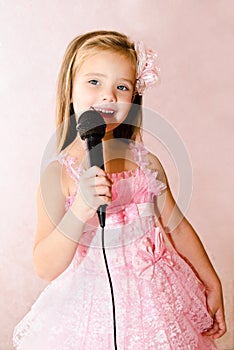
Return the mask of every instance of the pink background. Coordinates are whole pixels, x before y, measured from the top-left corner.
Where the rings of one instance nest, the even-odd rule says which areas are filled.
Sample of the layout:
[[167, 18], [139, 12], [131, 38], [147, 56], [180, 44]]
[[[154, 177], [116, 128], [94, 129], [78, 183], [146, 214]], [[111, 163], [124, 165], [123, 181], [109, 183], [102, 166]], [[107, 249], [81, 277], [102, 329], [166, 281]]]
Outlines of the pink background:
[[[223, 1], [213, 0], [200, 1], [194, 0], [154, 0], [84, 1], [69, 0], [65, 1], [10, 1], [0, 3], [0, 62], [1, 78], [0, 82], [1, 104], [1, 196], [0, 293], [0, 350], [10, 350], [12, 329], [28, 310], [46, 284], [34, 274], [32, 264], [32, 247], [36, 217], [35, 194], [39, 179], [41, 157], [47, 143], [54, 131], [55, 90], [58, 72], [66, 46], [77, 34], [96, 29], [112, 29], [127, 33], [134, 39], [144, 41], [158, 52], [162, 83], [155, 89], [150, 90], [144, 100], [145, 106], [157, 112], [169, 122], [178, 133], [183, 141], [190, 156], [193, 172], [193, 192], [187, 216], [199, 234], [223, 282], [228, 332], [219, 342], [220, 349], [234, 349], [234, 275], [233, 232], [234, 220], [233, 189], [234, 167], [233, 160], [234, 138], [233, 70], [234, 54], [234, 1], [228, 0]], [[176, 197], [179, 178], [173, 160], [165, 148], [158, 146], [147, 135], [146, 142], [159, 156], [166, 169], [173, 192]]]

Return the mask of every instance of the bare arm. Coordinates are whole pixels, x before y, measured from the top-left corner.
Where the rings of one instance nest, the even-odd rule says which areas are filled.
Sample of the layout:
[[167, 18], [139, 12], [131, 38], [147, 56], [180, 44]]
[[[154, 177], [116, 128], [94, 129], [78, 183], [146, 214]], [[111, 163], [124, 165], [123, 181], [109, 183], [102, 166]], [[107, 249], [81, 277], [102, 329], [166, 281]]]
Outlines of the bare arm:
[[42, 278], [50, 281], [54, 279], [64, 271], [68, 267], [72, 260], [76, 251], [79, 239], [83, 231], [85, 222], [95, 214], [97, 207], [110, 199], [110, 190], [108, 182], [103, 171], [96, 167], [90, 168], [83, 176], [73, 204], [67, 212], [65, 210], [65, 195], [61, 165], [55, 161], [46, 170], [41, 179], [37, 197], [37, 223], [33, 254], [34, 267], [38, 275]]
[[213, 286], [215, 287], [220, 284], [218, 277], [212, 266], [207, 254], [197, 234], [192, 226], [180, 211], [175, 202], [170, 191], [169, 187], [167, 187], [167, 190], [157, 199], [160, 213], [162, 214], [160, 218], [163, 226], [167, 227], [167, 231], [169, 231], [170, 239], [173, 245], [179, 254], [186, 258], [193, 266], [198, 274], [201, 280], [207, 288]]
[[215, 338], [221, 337], [226, 331], [226, 327], [224, 314], [222, 288], [220, 281], [198, 236], [193, 227], [184, 216], [178, 207], [171, 193], [165, 172], [159, 160], [153, 154], [149, 154], [150, 168], [158, 171], [158, 175], [157, 179], [163, 182], [168, 186], [164, 193], [156, 198], [156, 215], [161, 225], [166, 229], [167, 237], [178, 253], [192, 265], [206, 289], [206, 297], [208, 310], [214, 321], [213, 326], [206, 334]]
[[[160, 215], [159, 219], [164, 227], [167, 227], [172, 244], [180, 255], [187, 259], [193, 266], [206, 289], [206, 293], [208, 310], [214, 320], [213, 328], [205, 333], [216, 338], [223, 336], [222, 335], [226, 332], [226, 328], [224, 316], [223, 300], [221, 283], [196, 232], [192, 226], [182, 214], [175, 202], [170, 190], [169, 186], [166, 179], [167, 186], [167, 190], [162, 195], [157, 198], [158, 211]], [[166, 178], [164, 173], [164, 178]]]

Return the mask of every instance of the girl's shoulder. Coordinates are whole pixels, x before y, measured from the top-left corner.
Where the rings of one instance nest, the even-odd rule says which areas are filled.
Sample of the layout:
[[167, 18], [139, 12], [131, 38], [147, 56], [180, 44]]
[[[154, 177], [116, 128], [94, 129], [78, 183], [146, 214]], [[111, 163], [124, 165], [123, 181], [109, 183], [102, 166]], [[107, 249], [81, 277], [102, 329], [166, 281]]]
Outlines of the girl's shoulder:
[[67, 180], [66, 171], [62, 161], [62, 156], [52, 158], [45, 167], [45, 168], [41, 170], [40, 179], [40, 186], [41, 190], [43, 190], [48, 193], [58, 189], [63, 193], [64, 197], [66, 197], [68, 193], [67, 188]]
[[157, 172], [157, 179], [162, 182], [166, 184], [167, 182], [166, 175], [163, 167], [160, 161], [157, 156], [148, 150], [146, 146], [142, 143], [131, 143], [129, 147], [134, 154], [135, 160], [138, 164], [141, 167], [150, 169], [153, 172]]
[[48, 187], [52, 188], [60, 188], [65, 198], [67, 198], [74, 190], [74, 184], [75, 176], [76, 175], [72, 174], [73, 169], [79, 166], [79, 150], [75, 141], [67, 147], [58, 154], [54, 154], [47, 162], [44, 166], [44, 170], [41, 171], [41, 175], [40, 182], [41, 186], [48, 189]]
[[158, 172], [158, 176], [157, 178], [161, 181], [165, 183], [167, 183], [165, 170], [164, 169], [160, 161], [156, 155], [150, 152], [148, 152], [147, 156], [149, 160], [149, 168], [154, 171], [156, 171]]
[[80, 146], [77, 142], [76, 139], [75, 141], [57, 154], [50, 158], [49, 162], [47, 162], [47, 169], [46, 169], [48, 173], [52, 172], [56, 169], [62, 173], [66, 174], [72, 164], [76, 169], [83, 161], [83, 160], [85, 152], [84, 146]]

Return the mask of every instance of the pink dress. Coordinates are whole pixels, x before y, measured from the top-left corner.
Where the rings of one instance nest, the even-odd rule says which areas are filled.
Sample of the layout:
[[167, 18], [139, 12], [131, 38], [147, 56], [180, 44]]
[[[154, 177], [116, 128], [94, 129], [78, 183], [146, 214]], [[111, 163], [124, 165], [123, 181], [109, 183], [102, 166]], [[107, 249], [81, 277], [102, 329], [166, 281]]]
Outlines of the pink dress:
[[[106, 253], [113, 285], [115, 299], [117, 340], [118, 350], [194, 350], [217, 349], [213, 341], [201, 333], [212, 325], [212, 320], [207, 311], [203, 284], [199, 280], [190, 267], [164, 240], [161, 230], [157, 225], [153, 210], [153, 198], [160, 195], [166, 186], [157, 179], [157, 173], [148, 169], [145, 159], [147, 152], [143, 146], [132, 146], [138, 167], [135, 171], [118, 173], [109, 175], [113, 182], [113, 201], [107, 211], [105, 234]], [[101, 230], [96, 228], [93, 221], [86, 225], [73, 260], [69, 267], [44, 290], [29, 312], [15, 328], [13, 339], [15, 350], [114, 350], [111, 294], [101, 246]], [[61, 161], [78, 184], [81, 169], [74, 169], [74, 159], [65, 157]], [[66, 205], [67, 209], [74, 198], [75, 194], [67, 199]]]

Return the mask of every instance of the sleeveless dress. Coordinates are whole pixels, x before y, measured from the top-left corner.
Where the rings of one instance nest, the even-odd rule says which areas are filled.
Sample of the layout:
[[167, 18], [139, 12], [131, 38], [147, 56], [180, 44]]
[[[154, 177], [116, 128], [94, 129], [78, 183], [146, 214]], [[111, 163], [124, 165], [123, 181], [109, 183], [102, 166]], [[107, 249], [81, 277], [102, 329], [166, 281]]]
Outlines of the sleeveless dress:
[[[159, 196], [166, 187], [163, 183], [157, 180], [157, 173], [149, 169], [146, 159], [147, 150], [141, 145], [131, 143], [131, 148], [138, 166], [134, 171], [109, 174], [113, 182], [112, 189], [112, 202], [107, 209], [105, 233], [105, 248], [113, 286], [116, 314], [116, 329], [118, 350], [213, 350], [218, 348], [210, 337], [201, 334], [212, 326], [212, 320], [207, 311], [204, 287], [191, 268], [164, 239], [163, 228], [157, 224], [154, 213], [154, 196]], [[101, 230], [97, 227], [94, 221], [87, 224], [79, 242], [77, 250], [72, 262], [66, 270], [46, 287], [28, 313], [15, 328], [13, 337], [14, 349], [21, 350], [114, 350], [113, 331], [113, 320], [111, 294], [101, 246]], [[82, 169], [73, 167], [76, 159], [64, 156], [60, 160], [77, 184]], [[66, 210], [70, 206], [74, 199], [75, 193], [66, 200]]]

